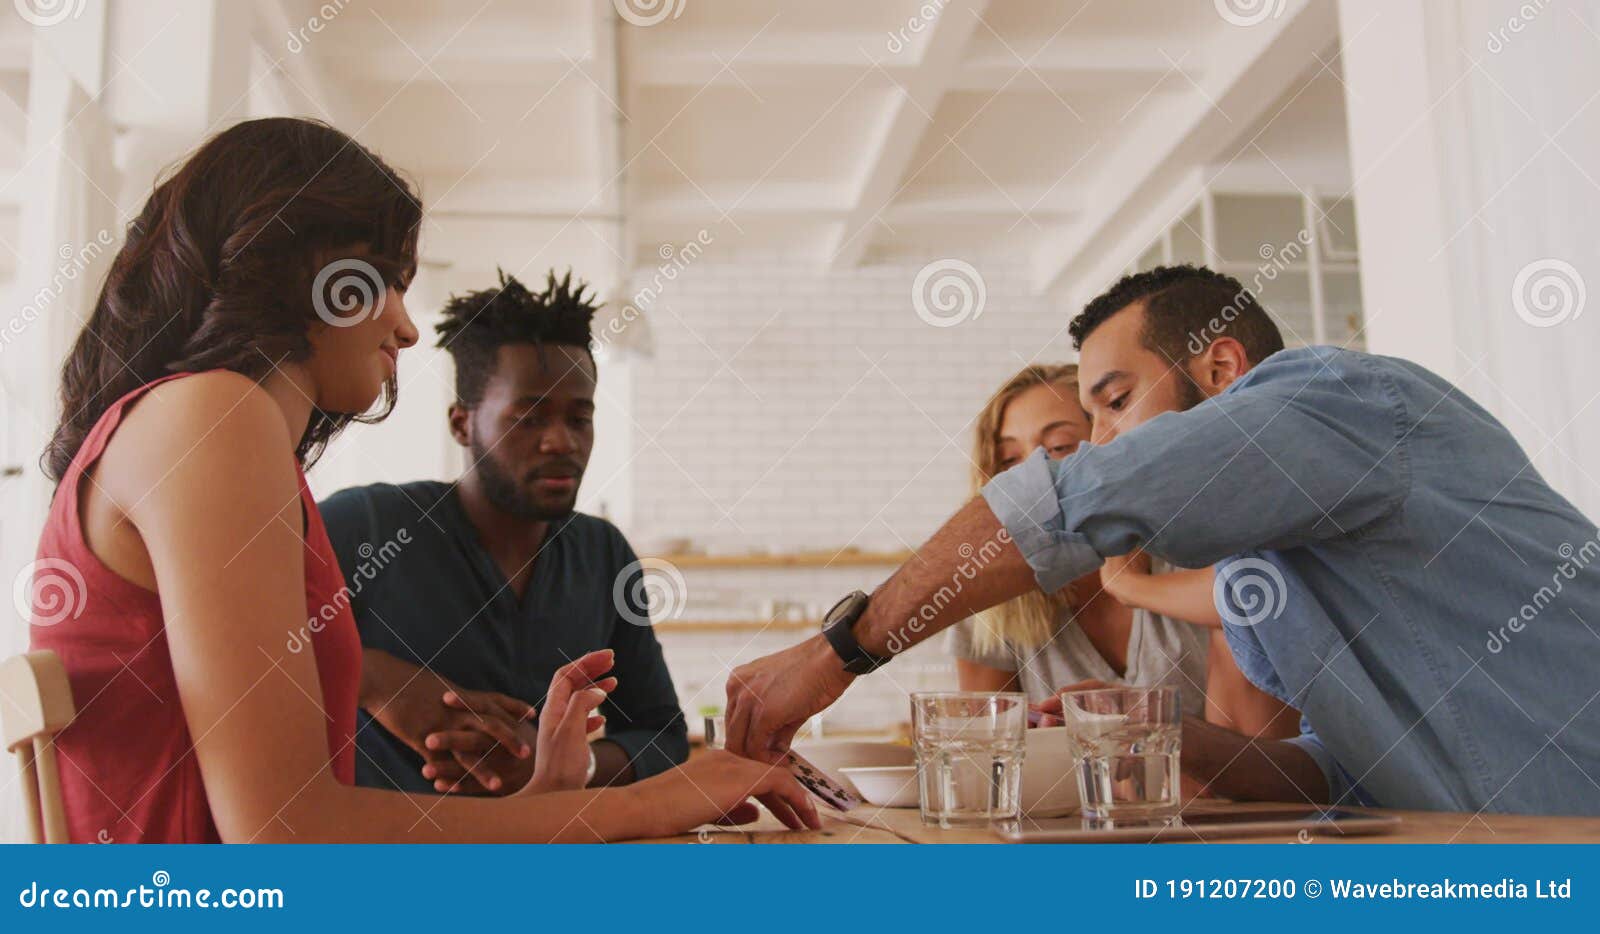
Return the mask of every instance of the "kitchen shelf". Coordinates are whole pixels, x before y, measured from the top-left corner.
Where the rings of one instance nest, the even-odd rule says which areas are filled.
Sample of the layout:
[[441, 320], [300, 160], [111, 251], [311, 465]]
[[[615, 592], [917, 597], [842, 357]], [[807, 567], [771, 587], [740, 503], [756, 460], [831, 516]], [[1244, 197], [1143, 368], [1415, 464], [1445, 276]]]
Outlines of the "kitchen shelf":
[[749, 569], [764, 568], [813, 568], [879, 566], [898, 566], [911, 558], [913, 553], [909, 551], [879, 552], [845, 550], [762, 554], [666, 554], [654, 556], [653, 560], [664, 561], [680, 569], [693, 568]]
[[821, 626], [821, 620], [766, 620], [749, 619], [745, 620], [665, 620], [651, 626], [658, 633], [694, 632], [699, 633], [734, 632], [769, 632], [818, 631]]

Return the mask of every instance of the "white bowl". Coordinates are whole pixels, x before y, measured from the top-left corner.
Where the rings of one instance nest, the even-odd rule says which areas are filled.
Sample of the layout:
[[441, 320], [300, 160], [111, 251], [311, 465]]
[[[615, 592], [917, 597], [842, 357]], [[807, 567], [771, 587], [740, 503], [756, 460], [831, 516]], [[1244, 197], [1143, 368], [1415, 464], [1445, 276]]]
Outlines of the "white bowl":
[[1024, 813], [1036, 817], [1060, 816], [1077, 810], [1081, 805], [1074, 759], [1069, 744], [1067, 727], [1042, 727], [1027, 730], [1021, 789], [1021, 808]]
[[920, 806], [917, 765], [903, 765], [867, 767], [846, 767], [841, 770], [863, 798], [872, 805], [893, 808], [915, 808]]
[[842, 769], [850, 768], [915, 765], [915, 754], [910, 747], [891, 743], [843, 740], [819, 740], [796, 744], [793, 748], [795, 752], [845, 787], [860, 792]]

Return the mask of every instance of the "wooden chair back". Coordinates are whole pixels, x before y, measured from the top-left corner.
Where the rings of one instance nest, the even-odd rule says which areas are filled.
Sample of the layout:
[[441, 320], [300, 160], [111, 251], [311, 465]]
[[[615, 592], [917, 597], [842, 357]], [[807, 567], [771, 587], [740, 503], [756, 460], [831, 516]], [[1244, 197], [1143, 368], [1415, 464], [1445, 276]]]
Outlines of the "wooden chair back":
[[73, 719], [75, 708], [65, 668], [55, 652], [41, 651], [13, 656], [0, 663], [0, 742], [17, 756], [24, 796], [28, 809], [32, 842], [67, 843], [67, 832], [54, 738]]

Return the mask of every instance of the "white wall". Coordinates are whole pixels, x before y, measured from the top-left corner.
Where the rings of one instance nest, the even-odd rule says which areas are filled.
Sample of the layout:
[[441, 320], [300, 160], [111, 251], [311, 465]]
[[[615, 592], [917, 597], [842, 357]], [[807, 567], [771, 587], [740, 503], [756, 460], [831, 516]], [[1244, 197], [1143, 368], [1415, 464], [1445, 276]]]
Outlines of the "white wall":
[[997, 385], [1028, 362], [1059, 362], [1073, 355], [1065, 329], [1072, 312], [1030, 292], [1025, 269], [1016, 261], [967, 257], [987, 286], [982, 314], [955, 326], [935, 328], [918, 317], [912, 288], [922, 262], [822, 273], [811, 263], [768, 260], [715, 261], [709, 253], [670, 285], [650, 318], [658, 352], [637, 367], [635, 426], [637, 517], [633, 530], [639, 537], [686, 536], [716, 548], [899, 547], [919, 543], [966, 497], [970, 420]]
[[1594, 106], [1600, 75], [1595, 36], [1600, 33], [1600, 4], [1489, 2], [1398, 4], [1376, 0], [1343, 0], [1341, 7], [1350, 142], [1370, 349], [1414, 359], [1449, 377], [1511, 427], [1545, 477], [1592, 516], [1600, 516], [1600, 440], [1594, 360], [1600, 345], [1600, 314], [1584, 308], [1600, 281], [1600, 176], [1593, 159], [1600, 146], [1600, 107]]
[[[1010, 258], [968, 258], [987, 291], [981, 314], [950, 327], [934, 327], [918, 317], [912, 292], [922, 261], [821, 274], [812, 263], [717, 255], [713, 243], [704, 258], [666, 286], [649, 316], [657, 355], [637, 365], [633, 435], [635, 518], [628, 530], [642, 554], [655, 550], [666, 538], [683, 537], [712, 550], [895, 550], [920, 544], [968, 495], [972, 419], [998, 385], [1028, 362], [1061, 362], [1073, 356], [1065, 329], [1073, 311], [1030, 293], [1025, 265]], [[755, 617], [764, 599], [787, 599], [825, 606], [851, 589], [871, 590], [891, 568], [865, 567], [818, 570], [686, 570], [684, 619]], [[805, 632], [662, 633], [662, 637], [686, 712], [723, 701], [723, 686], [731, 666], [797, 642]], [[953, 668], [936, 637], [875, 677], [863, 679], [825, 716], [828, 730], [871, 731], [907, 719], [906, 692], [954, 685]], [[635, 278], [636, 289], [653, 274], [648, 269]]]

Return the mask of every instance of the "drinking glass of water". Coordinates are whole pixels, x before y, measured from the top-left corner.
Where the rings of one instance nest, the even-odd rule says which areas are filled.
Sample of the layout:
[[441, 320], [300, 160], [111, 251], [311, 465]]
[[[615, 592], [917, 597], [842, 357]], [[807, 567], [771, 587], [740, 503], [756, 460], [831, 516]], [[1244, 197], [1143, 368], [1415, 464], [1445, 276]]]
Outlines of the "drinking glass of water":
[[1157, 687], [1116, 687], [1066, 692], [1061, 695], [1064, 718], [1077, 770], [1083, 817], [1088, 821], [1109, 825], [1165, 820], [1176, 814], [1179, 802], [1181, 715], [1178, 687]]
[[918, 769], [922, 822], [941, 827], [984, 826], [995, 820], [1013, 820], [1018, 817], [1027, 705], [1025, 695], [1018, 693], [920, 692], [911, 694], [913, 739]]

